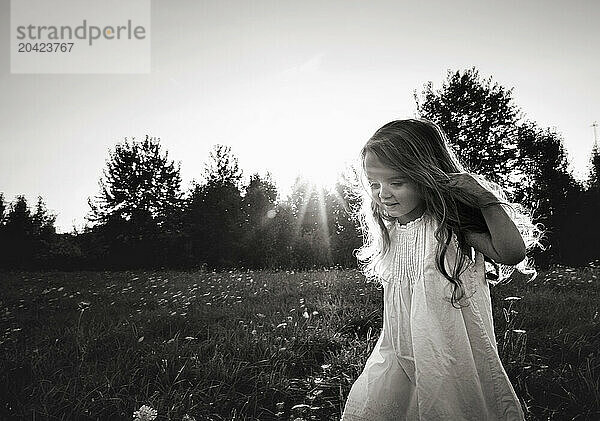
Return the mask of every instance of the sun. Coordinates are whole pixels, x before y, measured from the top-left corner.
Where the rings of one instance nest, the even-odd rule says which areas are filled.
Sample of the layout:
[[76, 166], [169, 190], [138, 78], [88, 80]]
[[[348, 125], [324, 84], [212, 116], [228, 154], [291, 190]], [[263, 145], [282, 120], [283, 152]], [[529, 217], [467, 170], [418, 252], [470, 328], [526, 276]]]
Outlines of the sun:
[[338, 178], [338, 174], [334, 172], [326, 170], [325, 171], [321, 168], [307, 170], [300, 174], [301, 177], [317, 187], [322, 188], [328, 189], [332, 189], [335, 185]]
[[336, 183], [339, 179], [342, 172], [342, 166], [333, 164], [324, 157], [313, 157], [313, 158], [306, 160], [306, 167], [298, 174], [304, 179], [317, 187], [328, 189], [333, 189]]

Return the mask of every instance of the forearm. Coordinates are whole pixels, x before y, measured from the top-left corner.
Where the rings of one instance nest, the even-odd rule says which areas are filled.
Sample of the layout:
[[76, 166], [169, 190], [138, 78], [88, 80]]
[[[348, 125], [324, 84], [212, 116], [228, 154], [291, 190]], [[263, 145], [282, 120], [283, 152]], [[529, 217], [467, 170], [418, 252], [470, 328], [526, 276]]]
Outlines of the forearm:
[[[525, 258], [526, 248], [522, 237], [517, 227], [500, 204], [493, 204], [488, 206], [482, 206], [481, 210], [486, 222], [490, 234], [492, 245], [498, 256], [501, 256], [504, 261], [517, 263]], [[487, 196], [481, 199], [482, 205], [497, 201], [497, 197]]]

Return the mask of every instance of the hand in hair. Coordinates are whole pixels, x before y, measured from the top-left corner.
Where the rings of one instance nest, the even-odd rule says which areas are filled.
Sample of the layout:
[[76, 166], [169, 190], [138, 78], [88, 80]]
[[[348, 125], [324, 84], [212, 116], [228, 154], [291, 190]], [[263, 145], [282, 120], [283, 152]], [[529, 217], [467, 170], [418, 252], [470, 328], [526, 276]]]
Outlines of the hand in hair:
[[459, 173], [446, 173], [449, 177], [448, 186], [454, 188], [462, 190], [476, 197], [480, 208], [484, 208], [496, 204], [499, 200], [493, 193], [482, 186], [472, 174], [465, 172]]
[[466, 231], [465, 235], [466, 243], [496, 262], [508, 265], [516, 265], [524, 259], [526, 254], [526, 248], [522, 237], [517, 227], [499, 203], [499, 199], [491, 192], [484, 188], [470, 173], [449, 173], [448, 186], [452, 189], [460, 189], [476, 197], [487, 226], [489, 232], [481, 233]]

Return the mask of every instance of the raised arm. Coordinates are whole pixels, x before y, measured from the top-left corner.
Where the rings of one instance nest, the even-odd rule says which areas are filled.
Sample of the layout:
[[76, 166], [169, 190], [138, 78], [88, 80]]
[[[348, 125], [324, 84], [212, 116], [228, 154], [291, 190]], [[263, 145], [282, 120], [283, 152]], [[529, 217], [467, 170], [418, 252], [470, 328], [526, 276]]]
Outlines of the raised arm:
[[498, 201], [494, 194], [486, 189], [469, 173], [449, 173], [450, 180], [449, 185], [453, 188], [461, 189], [470, 193], [477, 197], [479, 205], [489, 231], [484, 233], [466, 232], [465, 237], [468, 244], [496, 262], [509, 265], [516, 265], [525, 258], [526, 246], [520, 233], [514, 223], [500, 204], [490, 204]]
[[[465, 235], [466, 243], [496, 262], [508, 265], [516, 265], [524, 259], [526, 254], [526, 248], [522, 237], [516, 226], [499, 203], [490, 206], [481, 208], [484, 217], [489, 231], [484, 233], [466, 232]], [[495, 197], [486, 196], [481, 200], [486, 200], [497, 201]]]

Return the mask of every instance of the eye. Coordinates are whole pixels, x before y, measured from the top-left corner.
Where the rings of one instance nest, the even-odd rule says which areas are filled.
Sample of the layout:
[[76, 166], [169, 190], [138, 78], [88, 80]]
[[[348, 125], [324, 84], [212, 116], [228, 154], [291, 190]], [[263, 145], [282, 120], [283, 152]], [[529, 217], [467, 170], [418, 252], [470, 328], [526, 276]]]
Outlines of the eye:
[[394, 182], [392, 183], [391, 184], [391, 185], [396, 186], [400, 186], [404, 184], [403, 182]]
[[369, 182], [370, 187], [373, 188], [378, 188], [379, 186], [379, 184], [374, 182]]

